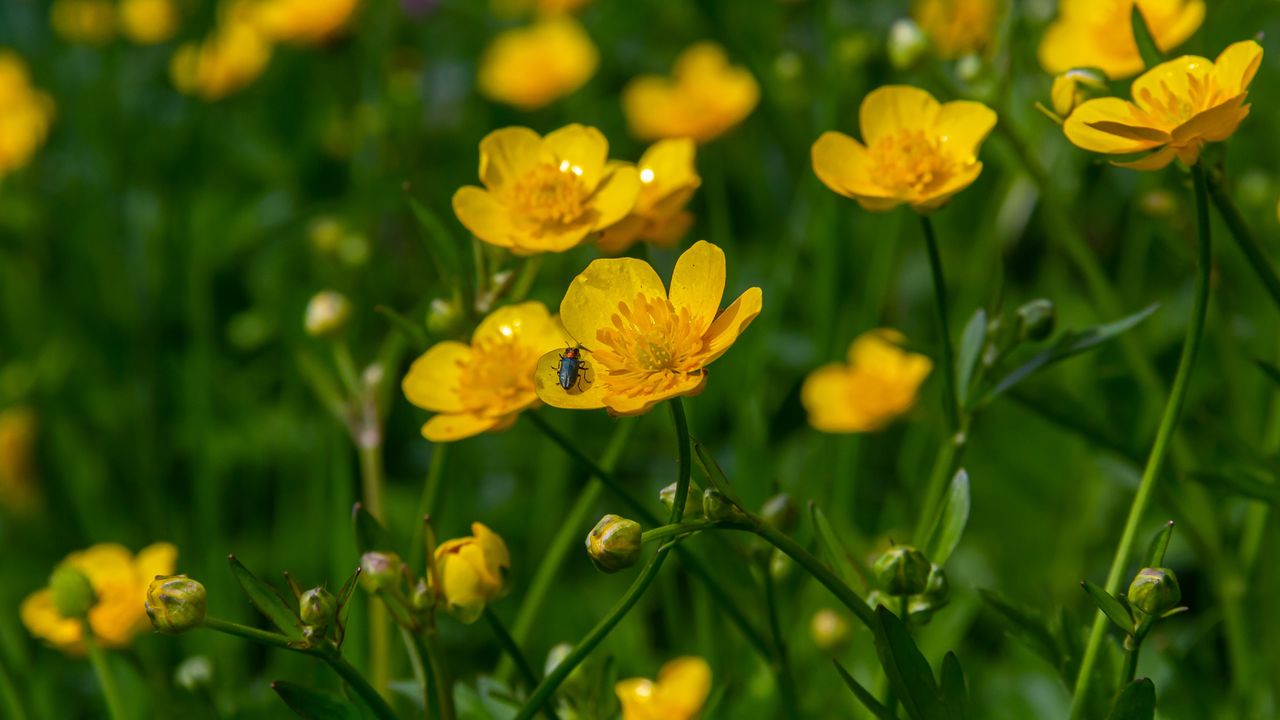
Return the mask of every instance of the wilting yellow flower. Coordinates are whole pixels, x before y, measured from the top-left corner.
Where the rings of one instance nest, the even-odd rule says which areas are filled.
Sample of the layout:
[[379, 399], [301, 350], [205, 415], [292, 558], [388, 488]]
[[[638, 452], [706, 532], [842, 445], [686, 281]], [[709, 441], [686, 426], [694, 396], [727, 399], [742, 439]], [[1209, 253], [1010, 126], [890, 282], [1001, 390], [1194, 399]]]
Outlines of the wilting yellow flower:
[[568, 333], [582, 348], [583, 381], [566, 390], [558, 382], [559, 351], [548, 352], [539, 360], [534, 381], [538, 396], [550, 406], [572, 409], [607, 408], [615, 415], [638, 415], [667, 398], [696, 395], [705, 387], [708, 365], [727, 351], [762, 308], [762, 292], [756, 286], [747, 290], [726, 309], [719, 311], [725, 284], [725, 258], [721, 248], [700, 240], [678, 258], [668, 291], [654, 269], [644, 261], [628, 258], [595, 260], [573, 280], [561, 304], [561, 320]]
[[164, 42], [172, 38], [178, 27], [178, 10], [173, 0], [121, 0], [119, 7], [119, 21], [123, 34], [133, 42], [141, 44], [155, 44]]
[[[116, 648], [128, 646], [136, 635], [151, 626], [145, 612], [147, 589], [155, 576], [173, 574], [177, 551], [173, 544], [157, 543], [144, 548], [135, 556], [125, 547], [111, 543], [102, 543], [70, 555], [62, 562], [81, 571], [89, 580], [97, 596], [97, 601], [87, 615], [95, 640], [103, 646]], [[25, 599], [20, 608], [21, 619], [31, 634], [68, 653], [79, 654], [84, 652], [81, 620], [63, 617], [55, 607], [48, 588], [33, 593]]]
[[[1061, 0], [1058, 18], [1047, 29], [1039, 47], [1040, 64], [1051, 74], [1058, 74], [1077, 67], [1097, 67], [1113, 79], [1130, 77], [1142, 71], [1144, 66], [1132, 29], [1131, 15], [1135, 0]], [[1204, 0], [1137, 0], [1137, 4], [1159, 49], [1164, 53], [1183, 43], [1199, 28], [1205, 16], [1206, 8]]]
[[94, 45], [102, 45], [112, 40], [115, 35], [115, 8], [110, 0], [54, 0], [50, 10], [51, 24], [58, 35], [69, 42]]
[[926, 91], [908, 86], [885, 86], [872, 91], [860, 105], [860, 125], [865, 145], [842, 133], [827, 131], [812, 145], [812, 162], [815, 173], [833, 191], [856, 200], [864, 209], [884, 212], [906, 202], [919, 213], [939, 207], [978, 178], [983, 166], [976, 156], [980, 145], [996, 123], [996, 113], [981, 103], [963, 100], [940, 104]]
[[314, 44], [322, 42], [338, 34], [347, 27], [359, 5], [360, 0], [265, 0], [258, 8], [258, 19], [267, 35], [276, 41], [303, 44]]
[[692, 720], [701, 710], [710, 692], [711, 680], [711, 670], [706, 661], [699, 657], [687, 656], [674, 659], [663, 665], [655, 682], [646, 678], [634, 678], [622, 680], [616, 684], [615, 691], [622, 708], [623, 720]]
[[1215, 61], [1195, 56], [1184, 56], [1158, 65], [1136, 79], [1131, 90], [1133, 102], [1112, 98], [1089, 100], [1076, 109], [1064, 125], [1064, 132], [1071, 142], [1084, 149], [1105, 154], [1128, 154], [1156, 150], [1137, 160], [1114, 164], [1139, 170], [1157, 170], [1165, 167], [1176, 157], [1189, 166], [1196, 163], [1205, 144], [1224, 140], [1234, 133], [1251, 109], [1246, 100], [1248, 87], [1259, 67], [1263, 50], [1257, 43], [1251, 40], [1234, 43], [1222, 52]]
[[220, 16], [216, 29], [203, 42], [185, 44], [177, 50], [170, 62], [170, 73], [175, 86], [182, 92], [210, 101], [221, 99], [248, 85], [263, 72], [271, 56], [271, 43], [260, 28], [254, 13], [256, 5], [238, 0], [232, 0], [220, 6]]
[[34, 454], [37, 424], [35, 413], [27, 407], [13, 407], [0, 411], [0, 505], [16, 515], [26, 515], [38, 507], [41, 501], [35, 478]]
[[1054, 79], [1051, 90], [1051, 101], [1054, 111], [1060, 118], [1065, 119], [1080, 105], [1090, 97], [1090, 91], [1095, 93], [1106, 90], [1106, 79], [1094, 71], [1086, 69], [1072, 69], [1058, 75]]
[[997, 0], [916, 0], [912, 7], [912, 16], [928, 37], [937, 55], [945, 60], [982, 52], [990, 42], [996, 25], [998, 7]]
[[471, 524], [472, 536], [450, 540], [437, 547], [435, 557], [441, 585], [438, 591], [450, 613], [464, 623], [472, 623], [481, 615], [487, 604], [505, 595], [509, 588], [510, 555], [507, 546], [501, 537], [479, 522]]
[[850, 345], [847, 364], [833, 363], [813, 371], [805, 380], [800, 395], [811, 425], [820, 431], [834, 433], [855, 433], [877, 431], [914, 406], [919, 387], [932, 369], [932, 362], [925, 356], [908, 352], [900, 347], [904, 340], [902, 334], [890, 329], [879, 329], [862, 334]]
[[533, 374], [539, 358], [548, 351], [566, 346], [569, 342], [559, 325], [540, 302], [526, 302], [497, 309], [483, 320], [473, 333], [470, 345], [454, 341], [441, 342], [430, 348], [413, 363], [402, 384], [405, 395], [413, 405], [438, 413], [422, 426], [422, 435], [434, 442], [454, 441], [486, 432], [507, 429], [521, 412], [539, 401], [534, 391]]
[[573, 123], [542, 137], [527, 128], [513, 127], [496, 130], [481, 140], [479, 174], [484, 187], [465, 186], [453, 196], [453, 208], [460, 222], [481, 240], [523, 255], [567, 250], [583, 242], [589, 235], [621, 221], [633, 208], [641, 186], [638, 171], [630, 165], [608, 162], [608, 142], [598, 130]]
[[631, 213], [620, 222], [604, 230], [596, 244], [603, 250], [612, 254], [620, 254], [637, 241], [646, 241], [662, 247], [672, 247], [687, 233], [693, 222], [693, 215], [683, 209], [701, 182], [694, 161], [697, 146], [690, 138], [657, 141], [644, 153], [638, 164], [641, 189]]
[[0, 50], [0, 177], [26, 165], [35, 152], [45, 141], [54, 113], [54, 103], [48, 95], [32, 87], [26, 65], [19, 56], [6, 50]]
[[744, 68], [731, 65], [723, 49], [712, 42], [700, 42], [686, 49], [675, 61], [672, 78], [650, 75], [636, 77], [625, 87], [622, 98], [623, 109], [633, 134], [645, 140], [688, 137], [700, 142], [710, 141], [738, 124], [752, 112], [759, 100], [759, 87], [753, 76]]
[[593, 76], [598, 64], [598, 51], [581, 25], [569, 16], [556, 16], [542, 19], [529, 26], [507, 30], [495, 37], [486, 49], [480, 61], [477, 76], [477, 88], [487, 98], [526, 110], [538, 109], [579, 89]]

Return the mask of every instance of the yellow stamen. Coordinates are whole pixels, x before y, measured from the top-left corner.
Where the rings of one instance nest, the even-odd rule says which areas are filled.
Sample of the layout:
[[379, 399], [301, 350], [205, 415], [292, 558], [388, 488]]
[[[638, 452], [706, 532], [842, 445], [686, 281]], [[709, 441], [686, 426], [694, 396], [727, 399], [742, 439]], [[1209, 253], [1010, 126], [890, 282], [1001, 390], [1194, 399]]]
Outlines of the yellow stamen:
[[873, 170], [872, 175], [881, 186], [899, 193], [911, 193], [922, 195], [941, 186], [956, 173], [958, 162], [941, 147], [941, 140], [917, 129], [901, 129], [878, 140], [870, 149]]
[[686, 308], [676, 309], [668, 299], [637, 294], [631, 302], [618, 302], [618, 312], [611, 317], [613, 327], [599, 330], [597, 336], [600, 346], [594, 349], [594, 359], [599, 366], [596, 370], [608, 373], [610, 388], [618, 394], [628, 396], [657, 392], [675, 385], [686, 375], [701, 373], [696, 355], [703, 349], [703, 340]]
[[564, 159], [559, 165], [541, 164], [526, 172], [514, 185], [511, 191], [510, 204], [519, 209], [522, 214], [541, 223], [556, 223], [567, 224], [582, 218], [589, 193], [581, 179], [584, 170]]

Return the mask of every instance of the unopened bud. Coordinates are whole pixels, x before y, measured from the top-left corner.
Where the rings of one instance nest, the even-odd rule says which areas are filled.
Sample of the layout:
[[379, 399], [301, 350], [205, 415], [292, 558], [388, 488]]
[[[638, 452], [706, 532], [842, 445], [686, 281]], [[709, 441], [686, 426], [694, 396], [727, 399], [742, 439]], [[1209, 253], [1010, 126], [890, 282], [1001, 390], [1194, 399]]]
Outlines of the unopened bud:
[[788, 493], [780, 493], [768, 499], [762, 507], [760, 514], [763, 520], [783, 533], [791, 533], [797, 527], [799, 520], [799, 512], [794, 501]]
[[702, 498], [702, 508], [704, 516], [709, 520], [717, 521], [738, 520], [745, 520], [745, 515], [729, 498], [719, 491], [713, 488], [709, 488], [704, 491]]
[[779, 582], [786, 580], [790, 575], [793, 568], [794, 564], [790, 557], [780, 551], [775, 549], [770, 555], [769, 560], [769, 570], [770, 576], [774, 581]]
[[54, 606], [58, 613], [66, 618], [83, 618], [97, 602], [97, 595], [87, 576], [79, 569], [70, 565], [64, 564], [57, 567], [50, 577], [48, 586]]
[[300, 618], [305, 625], [320, 628], [328, 627], [336, 621], [339, 607], [337, 598], [324, 587], [317, 587], [306, 591], [299, 597], [299, 606]]
[[[701, 517], [703, 512], [702, 505], [702, 491], [696, 484], [691, 481], [688, 486], [688, 491], [684, 509], [683, 519], [689, 519]], [[669, 511], [673, 509], [677, 483], [673, 483], [661, 489], [658, 497], [662, 503]]]
[[367, 552], [361, 556], [361, 568], [360, 583], [365, 590], [371, 593], [386, 590], [391, 590], [397, 587], [402, 576], [403, 563], [396, 553], [388, 552]]
[[435, 600], [435, 595], [425, 578], [419, 578], [412, 590], [410, 601], [413, 607], [417, 610], [426, 610], [434, 604]]
[[1129, 588], [1127, 597], [1130, 604], [1148, 615], [1159, 615], [1177, 606], [1181, 599], [1181, 592], [1176, 576], [1172, 570], [1167, 568], [1144, 568], [1136, 575]]
[[904, 18], [893, 22], [890, 28], [887, 52], [890, 62], [895, 69], [902, 70], [912, 67], [924, 56], [929, 47], [928, 38], [922, 30], [913, 20]]
[[1071, 69], [1055, 77], [1051, 90], [1051, 101], [1055, 113], [1064, 120], [1080, 105], [1091, 97], [1107, 89], [1106, 79], [1094, 71], [1086, 69]]
[[931, 602], [938, 603], [945, 602], [949, 597], [950, 588], [949, 583], [945, 570], [937, 564], [933, 564], [929, 573], [924, 594]]
[[208, 657], [203, 655], [195, 655], [184, 660], [176, 667], [174, 675], [174, 681], [176, 685], [190, 692], [196, 692], [212, 684], [213, 668], [212, 663]]
[[145, 610], [154, 628], [160, 632], [172, 634], [181, 633], [200, 626], [204, 623], [207, 609], [207, 594], [202, 584], [184, 575], [158, 576], [149, 586], [146, 595]]
[[586, 538], [586, 549], [597, 568], [606, 573], [614, 573], [633, 565], [640, 559], [642, 546], [642, 527], [636, 522], [610, 513], [602, 517]]
[[328, 338], [340, 334], [346, 325], [351, 313], [350, 304], [344, 295], [334, 291], [323, 291], [313, 295], [306, 308], [305, 325], [307, 333], [313, 337]]
[[1022, 341], [1041, 342], [1045, 340], [1053, 333], [1055, 325], [1055, 307], [1051, 300], [1041, 298], [1028, 302], [1017, 309], [1017, 320], [1018, 336]]
[[818, 648], [827, 653], [835, 653], [841, 651], [847, 646], [851, 633], [851, 628], [846, 618], [836, 611], [828, 608], [824, 608], [816, 612], [811, 619], [810, 628], [811, 637]]
[[460, 309], [456, 303], [442, 298], [436, 298], [431, 301], [426, 318], [426, 324], [429, 334], [433, 337], [452, 337], [458, 334], [463, 317]]
[[886, 594], [899, 597], [921, 594], [926, 589], [931, 568], [931, 564], [923, 554], [915, 548], [904, 545], [897, 545], [885, 552], [875, 563], [874, 570], [879, 586]]

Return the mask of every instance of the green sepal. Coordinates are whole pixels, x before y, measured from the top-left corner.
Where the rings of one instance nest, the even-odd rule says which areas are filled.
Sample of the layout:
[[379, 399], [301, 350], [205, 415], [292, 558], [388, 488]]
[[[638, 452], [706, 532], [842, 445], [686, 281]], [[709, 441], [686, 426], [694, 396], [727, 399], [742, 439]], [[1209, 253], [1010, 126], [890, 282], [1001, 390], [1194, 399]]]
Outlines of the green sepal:
[[1143, 566], [1153, 568], [1164, 567], [1164, 560], [1175, 523], [1171, 520], [1164, 524], [1161, 528], [1152, 538], [1145, 556], [1146, 560]]
[[1092, 597], [1099, 608], [1119, 629], [1129, 634], [1133, 633], [1135, 625], [1132, 615], [1125, 603], [1102, 588], [1086, 580], [1082, 582], [1082, 586], [1088, 594]]
[[984, 308], [978, 308], [966, 325], [963, 331], [956, 361], [957, 383], [956, 389], [958, 402], [961, 408], [967, 407], [973, 375], [981, 354], [987, 335], [987, 316]]
[[932, 563], [943, 566], [958, 544], [967, 524], [970, 510], [970, 486], [967, 472], [961, 468], [951, 481], [949, 489], [939, 510], [924, 548], [924, 553]]

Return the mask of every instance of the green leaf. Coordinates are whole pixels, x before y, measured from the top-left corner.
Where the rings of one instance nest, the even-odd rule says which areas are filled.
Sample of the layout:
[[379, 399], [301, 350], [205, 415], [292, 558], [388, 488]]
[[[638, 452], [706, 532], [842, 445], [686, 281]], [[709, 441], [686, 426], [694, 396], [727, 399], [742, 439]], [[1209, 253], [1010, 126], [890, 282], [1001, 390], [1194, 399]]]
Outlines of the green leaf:
[[1242, 470], [1230, 471], [1197, 471], [1191, 473], [1191, 478], [1216, 490], [1227, 490], [1244, 497], [1264, 501], [1280, 509], [1280, 483], [1262, 477], [1262, 471]]
[[978, 308], [966, 325], [962, 335], [957, 358], [957, 387], [958, 401], [961, 408], [966, 407], [974, 371], [980, 358], [987, 333], [987, 316], [984, 309]]
[[425, 331], [422, 325], [413, 321], [389, 307], [384, 305], [378, 305], [373, 309], [378, 313], [384, 316], [397, 329], [402, 332], [414, 347], [420, 352], [426, 350], [430, 345]]
[[373, 551], [385, 551], [390, 549], [390, 543], [388, 535], [385, 529], [377, 519], [365, 509], [363, 503], [356, 503], [353, 507], [353, 521], [357, 551], [362, 554]]
[[978, 404], [985, 405], [1041, 369], [1094, 348], [1128, 331], [1143, 321], [1158, 309], [1158, 304], [1152, 304], [1143, 310], [1107, 324], [1096, 326], [1080, 332], [1067, 332], [1052, 346], [1037, 354], [1025, 363], [1008, 374], [991, 390], [982, 399]]
[[876, 609], [877, 620], [874, 629], [877, 653], [891, 686], [912, 720], [937, 720], [946, 717], [940, 698], [939, 689], [930, 666], [914, 642], [902, 621], [885, 607], [881, 606]]
[[1174, 522], [1170, 520], [1164, 524], [1151, 540], [1145, 555], [1145, 567], [1155, 568], [1164, 566], [1164, 558], [1173, 532]]
[[300, 717], [310, 720], [361, 720], [361, 716], [357, 708], [339, 697], [330, 693], [315, 690], [293, 683], [282, 681], [272, 682], [271, 687], [292, 711]]
[[837, 660], [832, 660], [833, 664], [843, 680], [863, 706], [877, 718], [881, 720], [897, 720], [896, 715], [890, 710], [877, 701], [873, 694], [867, 690], [854, 679]]
[[1138, 3], [1134, 3], [1132, 8], [1131, 19], [1132, 30], [1137, 44], [1138, 49], [1144, 64], [1148, 69], [1160, 64], [1163, 60], [1162, 55], [1155, 41], [1144, 17], [1141, 12]]
[[1099, 608], [1118, 628], [1127, 633], [1132, 633], [1134, 629], [1134, 620], [1128, 609], [1119, 599], [1107, 592], [1102, 588], [1086, 580], [1082, 582], [1082, 586], [1095, 601]]
[[847, 550], [836, 534], [825, 514], [817, 505], [810, 501], [809, 507], [822, 554], [839, 577], [848, 585], [856, 588], [858, 580], [852, 570]]
[[946, 710], [946, 717], [950, 720], [967, 720], [968, 697], [963, 672], [957, 657], [953, 652], [949, 652], [945, 655], [942, 666], [940, 687], [942, 702]]
[[741, 499], [735, 492], [726, 475], [710, 451], [696, 438], [691, 438], [692, 445], [695, 453], [696, 464], [700, 468], [707, 479], [711, 487], [720, 492], [740, 508], [745, 507]]
[[951, 482], [950, 488], [938, 513], [924, 551], [931, 562], [940, 566], [944, 565], [960, 540], [966, 526], [970, 510], [969, 480], [966, 470], [960, 469]]
[[446, 282], [457, 283], [465, 276], [462, 266], [462, 256], [458, 249], [459, 245], [456, 238], [430, 209], [413, 198], [409, 198], [408, 202], [423, 231], [426, 248], [432, 257], [442, 280]]
[[297, 615], [285, 602], [277, 591], [270, 585], [256, 576], [233, 555], [229, 555], [228, 559], [234, 577], [252, 604], [264, 615], [283, 633], [293, 639], [300, 639], [300, 621]]
[[980, 588], [979, 593], [985, 602], [1004, 619], [1010, 632], [1037, 654], [1056, 667], [1061, 667], [1064, 661], [1059, 645], [1045, 620], [1035, 613], [1015, 605], [994, 591]]
[[1129, 684], [1119, 696], [1114, 707], [1108, 716], [1108, 720], [1155, 720], [1156, 695], [1154, 685], [1149, 678], [1139, 678]]

